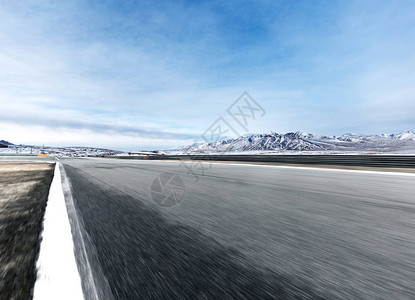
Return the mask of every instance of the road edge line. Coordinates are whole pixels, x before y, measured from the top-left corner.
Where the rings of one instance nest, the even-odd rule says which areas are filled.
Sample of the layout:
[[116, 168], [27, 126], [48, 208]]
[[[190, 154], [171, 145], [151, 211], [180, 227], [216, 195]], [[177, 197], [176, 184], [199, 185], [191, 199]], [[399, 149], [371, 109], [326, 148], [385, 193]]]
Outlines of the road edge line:
[[50, 187], [47, 204], [43, 221], [43, 229], [41, 233], [41, 241], [39, 255], [36, 263], [37, 277], [34, 287], [33, 300], [63, 299], [84, 299], [81, 282], [81, 278], [78, 270], [75, 258], [73, 238], [72, 239], [71, 228], [65, 202], [61, 179], [61, 173], [59, 169], [59, 163], [55, 164], [54, 176]]

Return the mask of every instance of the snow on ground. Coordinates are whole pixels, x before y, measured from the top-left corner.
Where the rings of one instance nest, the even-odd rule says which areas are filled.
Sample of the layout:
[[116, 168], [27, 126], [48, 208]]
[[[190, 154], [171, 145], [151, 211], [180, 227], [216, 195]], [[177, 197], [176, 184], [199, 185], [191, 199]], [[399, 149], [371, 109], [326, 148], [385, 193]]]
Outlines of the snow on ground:
[[28, 155], [47, 154], [48, 156], [63, 157], [78, 157], [97, 156], [101, 156], [116, 155], [124, 152], [119, 151], [106, 149], [87, 147], [48, 147], [36, 146], [18, 145], [14, 145], [7, 148], [0, 148], [0, 155]]

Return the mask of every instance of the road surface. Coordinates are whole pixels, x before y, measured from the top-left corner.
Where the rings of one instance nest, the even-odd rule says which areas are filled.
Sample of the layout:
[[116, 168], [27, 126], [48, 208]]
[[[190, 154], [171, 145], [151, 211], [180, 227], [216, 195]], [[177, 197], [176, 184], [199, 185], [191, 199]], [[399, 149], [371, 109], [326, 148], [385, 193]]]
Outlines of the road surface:
[[[379, 172], [365, 172], [228, 164], [213, 164], [203, 176], [195, 177], [177, 161], [141, 161], [106, 159], [60, 159], [70, 182], [76, 213], [79, 219], [95, 289], [107, 299], [230, 299], [363, 299], [415, 299], [415, 177], [403, 174], [383, 174]], [[184, 190], [177, 186], [167, 193], [177, 193], [179, 204], [168, 207], [161, 206], [152, 197], [151, 190], [157, 188], [158, 176], [165, 172], [178, 175], [184, 185]], [[84, 290], [92, 289], [85, 284]]]

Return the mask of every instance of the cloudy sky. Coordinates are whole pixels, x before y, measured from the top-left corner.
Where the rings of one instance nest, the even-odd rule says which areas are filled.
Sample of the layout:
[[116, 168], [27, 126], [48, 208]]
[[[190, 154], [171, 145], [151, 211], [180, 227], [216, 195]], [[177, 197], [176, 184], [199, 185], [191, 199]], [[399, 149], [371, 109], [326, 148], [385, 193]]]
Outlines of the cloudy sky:
[[165, 1], [0, 1], [0, 138], [16, 143], [56, 145], [87, 145], [127, 150], [163, 148], [187, 144], [201, 140], [201, 135], [221, 116], [226, 117], [226, 110], [245, 90], [265, 109], [266, 114], [251, 121], [247, 130], [254, 133], [301, 131], [331, 135], [349, 132], [368, 133], [398, 132], [415, 129], [415, 1], [409, 1]]

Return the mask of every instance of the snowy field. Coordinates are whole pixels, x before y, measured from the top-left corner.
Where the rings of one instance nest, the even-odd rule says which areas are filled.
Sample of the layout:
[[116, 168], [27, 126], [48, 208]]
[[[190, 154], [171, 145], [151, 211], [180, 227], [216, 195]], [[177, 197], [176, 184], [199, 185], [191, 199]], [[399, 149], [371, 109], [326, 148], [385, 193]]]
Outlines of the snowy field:
[[120, 154], [124, 152], [119, 151], [106, 149], [85, 147], [46, 147], [38, 146], [14, 145], [7, 148], [0, 148], [0, 155], [30, 155], [47, 154], [48, 156], [61, 157], [76, 157], [99, 156], [106, 156]]

